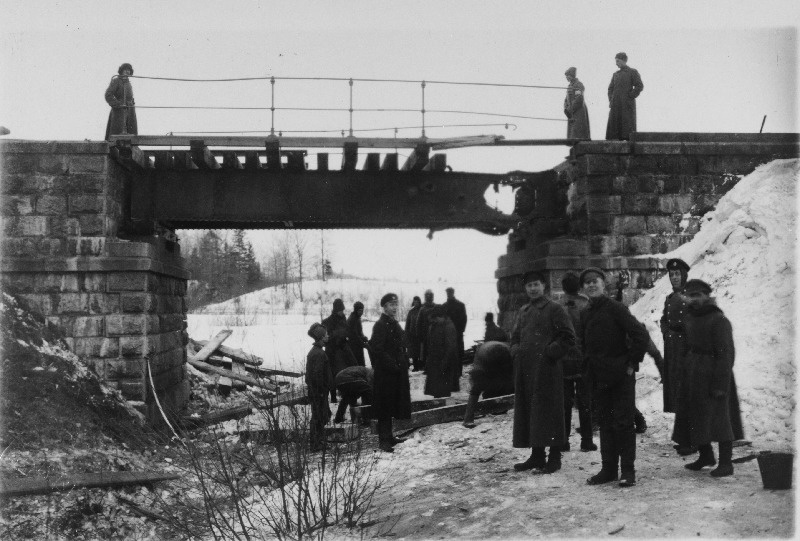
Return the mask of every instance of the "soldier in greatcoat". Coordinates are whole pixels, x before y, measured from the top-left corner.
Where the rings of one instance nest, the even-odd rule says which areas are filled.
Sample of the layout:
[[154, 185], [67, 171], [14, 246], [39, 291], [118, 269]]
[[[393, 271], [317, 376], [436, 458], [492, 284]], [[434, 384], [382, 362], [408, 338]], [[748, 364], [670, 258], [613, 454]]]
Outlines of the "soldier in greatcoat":
[[308, 329], [308, 334], [314, 341], [313, 345], [307, 356], [305, 380], [311, 409], [310, 432], [310, 443], [312, 451], [320, 451], [325, 445], [324, 428], [331, 416], [331, 411], [327, 400], [328, 394], [333, 387], [333, 381], [328, 359], [323, 347], [328, 338], [326, 328], [319, 323], [315, 323]]
[[405, 325], [405, 333], [408, 351], [409, 356], [412, 364], [412, 371], [418, 371], [421, 369], [420, 364], [420, 343], [417, 332], [417, 322], [420, 310], [422, 304], [419, 296], [414, 296], [412, 302], [412, 306], [407, 315]]
[[[357, 363], [348, 344], [348, 335], [349, 331], [348, 326], [347, 319], [344, 314], [345, 307], [343, 301], [338, 298], [334, 300], [331, 315], [322, 321], [322, 325], [326, 328], [328, 335], [328, 340], [326, 344], [325, 350], [330, 362], [334, 378], [338, 372], [350, 366], [356, 366]], [[336, 390], [332, 386], [331, 391], [331, 402], [336, 403]]]
[[388, 293], [381, 298], [382, 315], [373, 327], [372, 335], [369, 342], [374, 373], [373, 412], [378, 424], [379, 449], [386, 452], [393, 452], [393, 446], [406, 440], [394, 437], [392, 430], [392, 418], [403, 419], [411, 419], [410, 390], [407, 355], [405, 351], [403, 331], [396, 319], [398, 310], [398, 298], [396, 294]]
[[430, 324], [428, 333], [429, 353], [426, 363], [426, 376], [424, 388], [424, 393], [437, 398], [450, 396], [452, 392], [458, 390], [458, 367], [461, 363], [458, 353], [458, 343], [456, 327], [447, 314], [446, 307], [437, 304], [430, 312]]
[[428, 334], [428, 328], [430, 323], [429, 318], [429, 312], [434, 306], [434, 293], [429, 289], [424, 292], [424, 300], [420, 308], [416, 326], [417, 332], [416, 331], [417, 339], [420, 345], [420, 358], [419, 365], [424, 372], [429, 347], [427, 342]]
[[585, 101], [585, 86], [576, 78], [576, 67], [570, 67], [565, 71], [565, 76], [569, 84], [564, 102], [564, 113], [568, 120], [567, 133], [567, 138], [590, 139], [590, 129], [588, 111]]
[[619, 70], [613, 74], [611, 82], [608, 88], [609, 107], [610, 107], [606, 136], [606, 140], [629, 140], [631, 133], [635, 132], [637, 127], [636, 108], [636, 99], [643, 90], [643, 84], [638, 71], [628, 66], [626, 53], [620, 52], [615, 57], [615, 61]]
[[[564, 308], [545, 296], [546, 279], [540, 272], [527, 272], [524, 277], [525, 289], [530, 301], [519, 310], [511, 336], [510, 342], [515, 371], [514, 377], [515, 387], [513, 442], [514, 448], [531, 448], [531, 455], [526, 461], [514, 465], [515, 471], [538, 469], [550, 474], [561, 468], [561, 451], [565, 441], [563, 376], [560, 360], [575, 342], [574, 330], [570, 319]], [[545, 462], [545, 447], [549, 447], [549, 454]]]
[[[463, 364], [462, 364], [464, 353], [464, 334], [468, 319], [465, 304], [454, 297], [454, 288], [449, 287], [445, 289], [447, 298], [443, 306], [445, 307], [448, 316], [455, 326], [457, 332], [458, 348], [458, 357], [460, 361], [457, 367], [457, 372], [459, 379], [463, 371]], [[457, 379], [455, 391], [459, 391], [458, 381]]]
[[114, 135], [126, 133], [132, 135], [138, 134], [138, 129], [133, 92], [129, 77], [133, 75], [133, 69], [130, 63], [124, 63], [118, 69], [118, 76], [113, 77], [105, 93], [105, 100], [111, 106], [105, 136], [106, 141], [110, 139], [110, 135]]
[[348, 329], [347, 342], [351, 352], [358, 366], [365, 367], [364, 349], [368, 340], [364, 335], [361, 318], [364, 311], [364, 306], [362, 302], [356, 301], [353, 306], [353, 310], [347, 319], [347, 325]]
[[588, 484], [594, 485], [606, 483], [620, 479], [619, 484], [624, 487], [636, 485], [635, 466], [636, 442], [634, 429], [635, 419], [635, 373], [638, 369], [648, 345], [649, 337], [644, 326], [633, 317], [625, 305], [606, 296], [605, 274], [600, 268], [590, 267], [582, 272], [580, 278], [585, 293], [589, 299], [589, 306], [581, 315], [582, 348], [600, 425], [600, 445], [602, 466], [600, 472], [587, 480]]
[[669, 260], [666, 265], [670, 282], [673, 290], [666, 298], [660, 324], [664, 345], [664, 373], [662, 378], [664, 411], [673, 413], [677, 412], [677, 406], [680, 372], [680, 358], [681, 352], [684, 348], [685, 336], [685, 327], [686, 303], [682, 293], [682, 289], [688, 278], [689, 265], [680, 259], [674, 258]]
[[735, 351], [731, 324], [711, 297], [711, 288], [705, 281], [694, 279], [686, 282], [683, 291], [688, 304], [685, 322], [686, 337], [684, 342], [683, 363], [673, 438], [676, 443], [683, 443], [687, 441], [700, 449], [697, 461], [685, 465], [689, 470], [699, 471], [705, 466], [712, 466], [716, 464], [711, 442], [719, 442], [719, 466], [710, 472], [714, 478], [733, 475], [732, 452], [732, 441], [744, 437], [736, 385], [733, 373]]

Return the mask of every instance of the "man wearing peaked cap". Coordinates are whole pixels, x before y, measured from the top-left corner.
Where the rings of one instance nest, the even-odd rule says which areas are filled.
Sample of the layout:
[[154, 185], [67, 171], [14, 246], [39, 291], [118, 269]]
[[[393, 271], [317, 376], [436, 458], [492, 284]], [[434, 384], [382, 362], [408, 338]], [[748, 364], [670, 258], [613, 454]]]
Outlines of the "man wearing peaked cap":
[[590, 131], [588, 111], [584, 98], [585, 88], [576, 75], [577, 71], [575, 67], [570, 67], [565, 72], [565, 76], [569, 84], [564, 102], [564, 113], [568, 120], [567, 134], [567, 138], [590, 139]]
[[[345, 306], [342, 299], [336, 298], [333, 303], [331, 315], [322, 321], [328, 333], [328, 341], [325, 349], [332, 367], [332, 373], [334, 377], [342, 370], [347, 367], [357, 365], [357, 362], [349, 346], [348, 333], [348, 326], [347, 319], [344, 314]], [[336, 389], [332, 386], [330, 390], [331, 396], [331, 402], [336, 403]]]
[[[660, 324], [664, 345], [664, 368], [662, 377], [663, 391], [663, 408], [665, 412], [675, 413], [677, 409], [679, 377], [682, 353], [685, 340], [685, 329], [684, 320], [686, 312], [686, 304], [681, 290], [687, 280], [690, 266], [680, 259], [674, 258], [668, 260], [666, 266], [670, 283], [673, 291], [666, 297]], [[679, 454], [686, 455], [694, 452], [688, 443], [677, 448]]]
[[408, 373], [408, 360], [404, 344], [405, 340], [403, 331], [397, 320], [398, 298], [395, 293], [387, 293], [379, 301], [384, 312], [373, 327], [372, 335], [369, 341], [371, 357], [374, 373], [373, 414], [378, 423], [379, 448], [385, 452], [393, 452], [393, 447], [406, 440], [394, 437], [392, 429], [392, 418], [409, 419], [411, 415], [409, 378]]
[[710, 473], [714, 478], [733, 475], [732, 452], [732, 440], [744, 438], [736, 384], [733, 373], [735, 350], [731, 324], [711, 297], [711, 287], [705, 281], [694, 279], [686, 282], [683, 292], [688, 302], [685, 320], [686, 343], [680, 382], [678, 406], [672, 440], [679, 444], [688, 443], [700, 449], [697, 461], [684, 465], [688, 470], [699, 471], [706, 466], [714, 466], [716, 462], [711, 443], [715, 441], [719, 443], [719, 466]]

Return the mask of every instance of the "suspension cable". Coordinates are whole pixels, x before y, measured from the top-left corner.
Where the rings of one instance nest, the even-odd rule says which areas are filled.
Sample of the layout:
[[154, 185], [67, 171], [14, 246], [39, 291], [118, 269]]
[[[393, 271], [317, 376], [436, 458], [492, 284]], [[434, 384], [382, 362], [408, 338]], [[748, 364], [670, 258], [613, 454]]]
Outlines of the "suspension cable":
[[[265, 134], [270, 133], [266, 130], [234, 130], [230, 131], [171, 131], [166, 135], [185, 135], [208, 134]], [[456, 124], [426, 125], [426, 129], [437, 128], [472, 127], [504, 127], [513, 131], [517, 129], [517, 125], [513, 123], [479, 123], [477, 124]], [[419, 129], [423, 126], [416, 126], [387, 127], [379, 128], [371, 128], [353, 129], [353, 132], [368, 132], [398, 130], [415, 129]], [[330, 129], [326, 130], [277, 130], [283, 133], [339, 133], [346, 130], [341, 129]]]

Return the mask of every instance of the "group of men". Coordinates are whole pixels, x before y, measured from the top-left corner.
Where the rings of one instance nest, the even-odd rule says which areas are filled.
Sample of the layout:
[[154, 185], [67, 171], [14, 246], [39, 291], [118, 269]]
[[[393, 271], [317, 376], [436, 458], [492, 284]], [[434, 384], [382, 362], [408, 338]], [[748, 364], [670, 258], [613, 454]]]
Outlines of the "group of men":
[[[541, 272], [530, 272], [524, 275], [524, 286], [529, 302], [519, 310], [510, 338], [511, 353], [514, 363], [514, 391], [515, 395], [513, 447], [531, 449], [530, 458], [514, 466], [515, 470], [553, 473], [561, 468], [562, 452], [567, 444], [571, 415], [571, 399], [564, 395], [571, 389], [564, 376], [572, 373], [579, 386], [575, 393], [583, 398], [584, 407], [579, 407], [583, 450], [592, 450], [591, 431], [591, 411], [586, 412], [588, 404], [593, 404], [600, 429], [601, 470], [587, 480], [588, 484], [597, 485], [619, 480], [620, 486], [635, 486], [636, 426], [635, 375], [646, 351], [651, 353], [654, 348], [644, 325], [637, 320], [623, 303], [606, 295], [606, 275], [600, 268], [588, 268], [579, 275], [568, 273], [562, 282], [565, 296], [558, 303], [545, 296], [546, 278]], [[665, 343], [665, 356], [662, 362], [654, 353], [664, 386], [664, 410], [677, 413], [672, 437], [680, 454], [685, 455], [699, 450], [699, 458], [684, 467], [697, 471], [717, 464], [711, 445], [713, 441], [719, 442], [719, 466], [710, 473], [715, 477], [732, 475], [732, 441], [743, 437], [743, 433], [733, 372], [734, 352], [731, 325], [711, 297], [711, 286], [700, 280], [687, 280], [689, 266], [680, 259], [670, 259], [667, 265], [673, 292], [666, 300], [661, 324]]]
[[[619, 70], [614, 73], [608, 88], [609, 112], [606, 134], [606, 140], [629, 140], [631, 133], [636, 131], [636, 99], [643, 89], [643, 83], [637, 70], [627, 66], [627, 53], [621, 52], [615, 56], [615, 61]], [[567, 138], [584, 139], [591, 139], [588, 111], [585, 100], [585, 87], [577, 77], [577, 70], [574, 66], [565, 71], [565, 76], [569, 84], [564, 103], [564, 113], [568, 120], [567, 133]]]

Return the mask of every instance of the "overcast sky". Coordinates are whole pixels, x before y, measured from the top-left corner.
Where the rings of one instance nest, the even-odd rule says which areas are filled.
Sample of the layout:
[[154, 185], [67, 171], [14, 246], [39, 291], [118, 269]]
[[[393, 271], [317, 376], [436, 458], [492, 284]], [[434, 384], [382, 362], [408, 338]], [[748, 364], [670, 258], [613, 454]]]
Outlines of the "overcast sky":
[[[797, 3], [793, 1], [749, 2], [469, 2], [274, 2], [132, 1], [117, 3], [87, 1], [47, 2], [0, 0], [0, 124], [12, 130], [7, 138], [102, 140], [108, 113], [102, 94], [120, 63], [131, 62], [138, 76], [211, 78], [304, 76], [419, 79], [565, 86], [564, 69], [574, 65], [585, 87], [594, 139], [603, 139], [608, 110], [606, 95], [617, 51], [627, 51], [630, 65], [640, 71], [645, 88], [638, 100], [638, 131], [757, 132], [766, 114], [765, 132], [797, 131]], [[426, 278], [490, 279], [507, 240], [467, 231], [441, 232], [428, 242], [423, 231], [334, 231], [327, 234], [335, 251], [335, 268], [366, 275]], [[456, 109], [561, 119], [564, 90], [429, 85], [426, 89], [426, 109]], [[133, 79], [137, 105], [269, 106], [269, 85], [267, 81], [240, 83], [183, 83]], [[269, 130], [269, 112], [138, 109], [139, 134], [198, 131]], [[543, 171], [559, 163], [567, 153], [566, 147], [448, 150], [448, 163], [456, 170], [501, 173], [513, 170]], [[565, 122], [428, 113], [426, 124], [497, 124], [501, 125], [428, 129], [428, 137], [493, 133], [512, 138], [549, 138], [565, 136]], [[277, 82], [276, 106], [347, 107], [348, 84]], [[420, 107], [420, 88], [417, 84], [355, 83], [354, 107]], [[345, 114], [276, 113], [276, 130], [338, 130], [348, 127]], [[355, 129], [419, 126], [421, 115], [361, 113], [354, 117]], [[265, 253], [271, 235], [262, 233], [252, 235], [258, 249]], [[399, 136], [419, 136], [419, 129], [401, 130]], [[368, 135], [392, 136], [389, 130]]]

